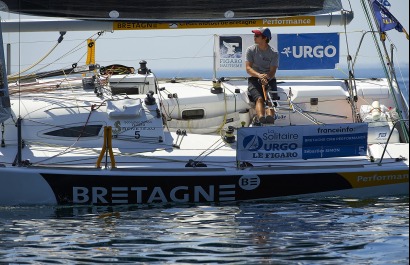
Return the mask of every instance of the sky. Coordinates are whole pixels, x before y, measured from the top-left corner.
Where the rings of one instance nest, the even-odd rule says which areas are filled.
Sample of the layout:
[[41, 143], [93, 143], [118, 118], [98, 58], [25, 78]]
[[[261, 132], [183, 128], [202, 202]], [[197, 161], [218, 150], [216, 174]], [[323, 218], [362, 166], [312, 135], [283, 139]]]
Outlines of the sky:
[[[214, 34], [222, 35], [251, 34], [252, 28], [236, 28], [232, 29], [159, 30], [143, 31], [125, 31], [107, 32], [98, 38], [96, 46], [96, 57], [97, 63], [103, 66], [114, 64], [122, 64], [138, 68], [140, 60], [147, 60], [149, 68], [156, 72], [179, 77], [188, 77], [194, 72], [201, 72], [212, 73]], [[38, 61], [54, 47], [60, 35], [57, 31], [45, 33], [3, 33], [4, 43], [10, 43], [12, 52], [12, 72], [14, 73], [27, 68]], [[54, 50], [52, 54], [32, 70], [41, 71], [68, 68], [74, 63], [85, 64], [86, 39], [90, 37], [97, 37], [96, 32], [67, 32], [62, 43]], [[341, 63], [339, 69], [329, 75], [347, 75], [347, 54], [355, 55], [364, 30], [369, 29], [359, 0], [350, 0], [351, 5], [355, 13], [355, 20], [347, 27], [349, 48], [346, 48], [345, 34], [341, 34]], [[389, 39], [395, 46], [395, 63], [408, 77], [409, 59], [409, 42], [403, 33], [393, 30], [388, 33]], [[380, 65], [380, 60], [375, 52], [373, 40], [369, 33], [364, 40], [356, 65], [358, 69], [373, 69]], [[409, 30], [409, 0], [389, 0], [392, 5], [390, 10], [407, 30]], [[292, 28], [272, 28], [273, 33], [304, 33], [327, 32], [344, 32], [344, 26], [332, 27], [320, 26], [318, 27]], [[18, 15], [0, 12], [2, 20], [17, 19]], [[349, 0], [342, 0], [344, 9], [350, 10]], [[20, 19], [33, 18], [21, 15]]]

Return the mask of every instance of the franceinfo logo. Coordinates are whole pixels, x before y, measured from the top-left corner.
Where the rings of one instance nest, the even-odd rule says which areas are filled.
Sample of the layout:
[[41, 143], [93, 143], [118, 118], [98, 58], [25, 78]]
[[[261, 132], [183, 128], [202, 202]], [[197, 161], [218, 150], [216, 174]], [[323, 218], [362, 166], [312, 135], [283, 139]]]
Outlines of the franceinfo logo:
[[350, 133], [355, 133], [356, 129], [352, 127], [348, 126], [345, 127], [341, 126], [337, 128], [324, 128], [326, 127], [321, 128], [317, 128], [317, 133], [320, 134], [333, 134]]

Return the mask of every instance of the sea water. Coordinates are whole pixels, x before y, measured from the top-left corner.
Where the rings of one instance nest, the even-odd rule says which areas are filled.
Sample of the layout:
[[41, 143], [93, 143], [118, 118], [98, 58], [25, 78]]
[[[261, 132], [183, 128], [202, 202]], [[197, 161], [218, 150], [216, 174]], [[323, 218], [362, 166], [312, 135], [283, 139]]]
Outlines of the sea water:
[[409, 197], [387, 197], [362, 200], [337, 198], [321, 200], [301, 200], [250, 202], [227, 205], [165, 205], [157, 207], [36, 207], [0, 208], [0, 264], [260, 264], [405, 264], [409, 264]]
[[[0, 265], [19, 264], [285, 264], [355, 264], [378, 264], [382, 265], [399, 264], [409, 264], [409, 197], [390, 197], [361, 200], [345, 198], [331, 198], [324, 200], [303, 200], [247, 202], [230, 205], [164, 205], [156, 207], [140, 206], [124, 207], [0, 207]], [[408, 75], [404, 82], [408, 86]]]

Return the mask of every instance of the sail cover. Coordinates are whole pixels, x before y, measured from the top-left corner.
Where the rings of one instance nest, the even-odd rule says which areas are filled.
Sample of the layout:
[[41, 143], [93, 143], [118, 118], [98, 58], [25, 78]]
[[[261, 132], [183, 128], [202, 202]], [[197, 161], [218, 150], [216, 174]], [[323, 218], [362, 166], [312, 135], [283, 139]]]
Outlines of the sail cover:
[[252, 1], [246, 0], [153, 0], [146, 1], [130, 0], [69, 0], [0, 0], [0, 9], [14, 13], [18, 13], [39, 16], [61, 17], [79, 19], [108, 19], [142, 21], [161, 21], [166, 22], [235, 20], [284, 16], [290, 16], [326, 13], [336, 11], [340, 11], [342, 8], [341, 0], [256, 0]]

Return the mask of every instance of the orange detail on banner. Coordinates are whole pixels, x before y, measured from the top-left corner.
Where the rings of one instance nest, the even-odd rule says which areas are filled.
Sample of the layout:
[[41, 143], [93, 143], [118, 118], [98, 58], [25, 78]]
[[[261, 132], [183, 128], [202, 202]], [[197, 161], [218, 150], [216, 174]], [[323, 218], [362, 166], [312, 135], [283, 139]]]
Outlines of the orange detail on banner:
[[353, 188], [361, 188], [377, 186], [394, 184], [407, 183], [409, 182], [409, 171], [389, 171], [385, 172], [381, 171], [379, 172], [370, 172], [348, 173], [343, 173], [341, 174], [345, 179], [349, 181]]

